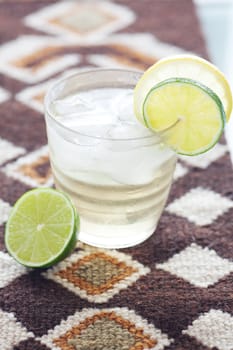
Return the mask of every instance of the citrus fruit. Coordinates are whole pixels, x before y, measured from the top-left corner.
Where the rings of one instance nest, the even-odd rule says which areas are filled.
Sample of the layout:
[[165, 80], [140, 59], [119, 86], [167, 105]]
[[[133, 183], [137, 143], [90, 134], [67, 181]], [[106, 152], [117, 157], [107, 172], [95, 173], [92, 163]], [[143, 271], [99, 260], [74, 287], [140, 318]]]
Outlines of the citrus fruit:
[[143, 113], [145, 124], [153, 131], [160, 133], [166, 144], [170, 146], [178, 153], [188, 155], [194, 155], [202, 153], [213, 147], [221, 135], [224, 128], [226, 118], [222, 103], [218, 96], [210, 89], [202, 84], [191, 79], [179, 78], [172, 78], [161, 82], [153, 87], [148, 93], [144, 100], [143, 109]]
[[212, 90], [219, 97], [222, 102], [226, 116], [227, 121], [231, 115], [232, 107], [232, 95], [230, 86], [222, 72], [216, 67], [206, 60], [194, 55], [175, 55], [160, 60], [149, 68], [142, 76], [135, 88], [134, 95], [134, 110], [137, 117], [142, 123], [144, 122], [143, 117], [143, 104], [146, 97], [151, 88], [162, 81], [171, 78], [188, 78], [199, 82]]
[[5, 233], [5, 243], [8, 251], [13, 258], [23, 265], [30, 267], [40, 268], [50, 266], [66, 257], [71, 252], [75, 245], [76, 241], [77, 228], [79, 227], [79, 220], [75, 209], [72, 203], [68, 197], [62, 193], [53, 189], [47, 188], [39, 188], [27, 192], [16, 202], [7, 222]]

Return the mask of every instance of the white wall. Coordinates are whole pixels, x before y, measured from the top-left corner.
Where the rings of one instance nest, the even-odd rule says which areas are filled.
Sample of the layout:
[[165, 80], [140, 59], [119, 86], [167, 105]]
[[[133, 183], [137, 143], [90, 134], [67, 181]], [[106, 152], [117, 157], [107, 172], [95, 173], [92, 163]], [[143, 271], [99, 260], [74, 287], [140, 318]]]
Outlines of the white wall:
[[[233, 0], [195, 0], [197, 11], [203, 31], [205, 36], [208, 49], [212, 62], [218, 66], [223, 71], [230, 83], [233, 90]], [[233, 116], [226, 129], [226, 136], [230, 149], [233, 162]]]

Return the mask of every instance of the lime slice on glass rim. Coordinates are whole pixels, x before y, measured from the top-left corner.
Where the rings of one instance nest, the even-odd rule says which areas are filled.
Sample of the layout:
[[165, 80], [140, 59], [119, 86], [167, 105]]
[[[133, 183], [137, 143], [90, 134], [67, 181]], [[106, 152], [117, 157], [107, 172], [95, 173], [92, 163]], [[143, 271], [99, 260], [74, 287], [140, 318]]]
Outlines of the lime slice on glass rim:
[[219, 139], [223, 131], [225, 124], [229, 119], [232, 111], [232, 95], [230, 85], [221, 71], [211, 63], [197, 56], [191, 55], [175, 55], [160, 60], [150, 67], [142, 76], [139, 80], [134, 90], [134, 111], [136, 116], [140, 122], [153, 131], [158, 133], [164, 143], [170, 146], [176, 153], [187, 155], [196, 155], [205, 152], [214, 146]]
[[153, 87], [146, 96], [143, 106], [143, 115], [145, 124], [152, 130], [160, 134], [165, 143], [173, 148], [177, 153], [187, 155], [196, 155], [204, 152], [213, 147], [219, 139], [225, 126], [226, 117], [222, 103], [218, 96], [212, 90], [200, 83], [190, 79], [182, 78], [172, 78], [161, 82]]
[[184, 54], [182, 55], [172, 55], [158, 61], [147, 70], [144, 73], [136, 85], [134, 93], [134, 108], [135, 114], [140, 121], [144, 124], [142, 107], [145, 99], [149, 91], [157, 84], [170, 78], [185, 78], [195, 80], [209, 88], [219, 97], [223, 105], [227, 121], [229, 120], [232, 110], [232, 95], [230, 86], [224, 74], [215, 66], [206, 60], [198, 56], [192, 55]]
[[7, 250], [12, 257], [21, 264], [28, 267], [37, 268], [43, 268], [48, 267], [62, 260], [72, 251], [75, 246], [77, 233], [79, 226], [79, 219], [73, 204], [66, 195], [56, 190], [49, 188], [39, 188], [27, 192], [17, 201], [9, 217], [5, 231], [5, 242]]

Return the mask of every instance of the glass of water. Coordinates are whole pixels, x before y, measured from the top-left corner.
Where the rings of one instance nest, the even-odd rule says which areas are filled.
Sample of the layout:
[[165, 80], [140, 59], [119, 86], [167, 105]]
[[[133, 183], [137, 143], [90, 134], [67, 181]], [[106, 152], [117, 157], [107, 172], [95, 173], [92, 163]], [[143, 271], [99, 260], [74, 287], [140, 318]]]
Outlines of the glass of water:
[[176, 156], [172, 150], [164, 145], [159, 136], [139, 123], [133, 113], [133, 90], [142, 73], [132, 71], [113, 69], [96, 69], [79, 73], [58, 82], [49, 90], [45, 99], [47, 133], [50, 153], [50, 160], [56, 187], [69, 195], [73, 200], [79, 214], [81, 231], [79, 235], [80, 240], [91, 245], [107, 248], [121, 248], [135, 245], [145, 240], [154, 232], [168, 196], [176, 161]]

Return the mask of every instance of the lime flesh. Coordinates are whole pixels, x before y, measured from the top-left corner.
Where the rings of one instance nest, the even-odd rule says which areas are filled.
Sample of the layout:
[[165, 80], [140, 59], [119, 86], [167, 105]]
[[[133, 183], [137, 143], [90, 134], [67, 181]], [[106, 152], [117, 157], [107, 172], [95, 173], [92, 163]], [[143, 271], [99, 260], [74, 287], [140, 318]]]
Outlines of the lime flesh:
[[5, 243], [8, 251], [13, 258], [23, 265], [30, 267], [48, 267], [63, 259], [71, 252], [75, 245], [77, 237], [77, 229], [79, 226], [79, 220], [75, 209], [72, 203], [68, 197], [62, 193], [53, 189], [47, 188], [39, 188], [25, 193], [16, 203], [11, 213], [6, 226], [5, 235]]
[[172, 78], [161, 82], [153, 87], [146, 96], [143, 106], [144, 123], [152, 130], [161, 134], [166, 144], [170, 145], [177, 153], [188, 155], [194, 155], [202, 153], [213, 147], [220, 137], [224, 128], [226, 118], [223, 106], [217, 95], [210, 89], [202, 84], [191, 79], [181, 78]]
[[230, 86], [224, 74], [215, 66], [203, 58], [193, 55], [183, 54], [185, 55], [172, 55], [162, 59], [157, 62], [148, 69], [144, 73], [138, 82], [135, 89], [134, 96], [134, 108], [135, 114], [139, 120], [143, 123], [142, 107], [145, 99], [149, 91], [157, 84], [163, 81], [174, 77], [179, 78], [183, 78], [183, 77], [197, 81], [209, 88], [220, 98], [223, 105], [226, 116], [226, 120], [229, 120], [232, 109], [232, 94]]

